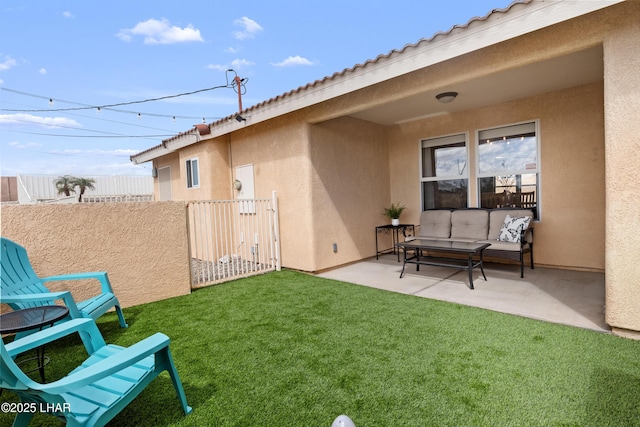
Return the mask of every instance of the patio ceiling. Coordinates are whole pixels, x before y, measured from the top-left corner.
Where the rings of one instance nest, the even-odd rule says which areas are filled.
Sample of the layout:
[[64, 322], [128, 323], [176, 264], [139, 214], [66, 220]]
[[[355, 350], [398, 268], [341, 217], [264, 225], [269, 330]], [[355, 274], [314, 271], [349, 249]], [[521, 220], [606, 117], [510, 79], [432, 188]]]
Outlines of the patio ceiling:
[[[603, 79], [603, 55], [602, 46], [596, 46], [589, 49], [514, 69], [489, 75], [473, 80], [463, 81], [454, 85], [420, 93], [403, 99], [383, 104], [350, 115], [353, 117], [385, 125], [391, 125], [500, 103], [592, 83]], [[458, 96], [453, 102], [446, 104], [438, 102], [435, 97], [440, 92], [458, 91]]]

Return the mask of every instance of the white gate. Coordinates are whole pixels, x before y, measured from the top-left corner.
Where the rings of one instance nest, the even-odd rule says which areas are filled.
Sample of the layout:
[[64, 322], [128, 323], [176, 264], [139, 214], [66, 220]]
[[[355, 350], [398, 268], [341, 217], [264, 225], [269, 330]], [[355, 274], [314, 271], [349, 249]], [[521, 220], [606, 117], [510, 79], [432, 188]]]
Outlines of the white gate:
[[194, 201], [188, 203], [188, 219], [192, 283], [192, 287], [199, 287], [276, 270], [280, 271], [280, 254], [277, 196], [274, 190], [271, 199], [230, 200], [216, 201]]

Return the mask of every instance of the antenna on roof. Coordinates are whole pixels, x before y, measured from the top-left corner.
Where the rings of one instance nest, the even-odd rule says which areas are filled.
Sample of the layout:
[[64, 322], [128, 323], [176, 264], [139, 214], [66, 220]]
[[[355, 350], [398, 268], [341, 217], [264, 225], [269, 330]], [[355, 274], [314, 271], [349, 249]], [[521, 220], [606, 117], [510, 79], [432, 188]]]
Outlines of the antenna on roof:
[[235, 81], [231, 85], [237, 93], [238, 95], [238, 113], [241, 113], [243, 109], [242, 104], [242, 93], [243, 83], [246, 82], [246, 79], [241, 79], [233, 69], [228, 69], [227, 72], [233, 72], [235, 76], [233, 80]]

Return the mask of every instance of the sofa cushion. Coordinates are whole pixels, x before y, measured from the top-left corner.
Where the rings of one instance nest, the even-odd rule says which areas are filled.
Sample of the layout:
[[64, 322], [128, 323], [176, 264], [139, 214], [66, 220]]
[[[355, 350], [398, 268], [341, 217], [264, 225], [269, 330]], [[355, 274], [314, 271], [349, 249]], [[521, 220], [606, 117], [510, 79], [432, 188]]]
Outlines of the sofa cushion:
[[489, 219], [488, 211], [483, 209], [459, 209], [461, 210], [456, 210], [451, 213], [451, 238], [456, 239], [460, 238], [465, 239], [487, 239]]
[[517, 217], [512, 217], [511, 215], [507, 214], [497, 240], [499, 241], [508, 242], [520, 243], [521, 239], [522, 232], [528, 228], [532, 217], [527, 216]]
[[441, 210], [429, 210], [421, 212], [420, 227], [417, 237], [449, 238], [451, 231], [451, 211], [443, 209]]
[[533, 213], [531, 210], [523, 209], [495, 209], [490, 211], [489, 218], [489, 231], [487, 239], [490, 240], [497, 241], [505, 219], [507, 214], [513, 217], [522, 217], [527, 216], [531, 217], [531, 221], [533, 221]]

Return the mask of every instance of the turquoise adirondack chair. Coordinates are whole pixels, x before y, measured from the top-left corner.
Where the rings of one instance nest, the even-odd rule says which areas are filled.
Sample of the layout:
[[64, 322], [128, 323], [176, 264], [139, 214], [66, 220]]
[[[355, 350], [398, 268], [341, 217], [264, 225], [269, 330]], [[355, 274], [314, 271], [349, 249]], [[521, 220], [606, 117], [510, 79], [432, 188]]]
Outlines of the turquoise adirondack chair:
[[[31, 265], [25, 248], [6, 238], [2, 237], [0, 241], [1, 251], [0, 259], [1, 269], [1, 289], [0, 300], [10, 306], [15, 310], [18, 309], [52, 304], [54, 300], [62, 299], [69, 308], [72, 317], [78, 312], [80, 317], [89, 317], [95, 320], [113, 307], [117, 313], [121, 327], [126, 328], [127, 326], [118, 300], [114, 293], [106, 272], [92, 272], [61, 275], [42, 278], [38, 277]], [[82, 279], [97, 279], [101, 286], [101, 293], [89, 299], [79, 302], [75, 302], [70, 298], [64, 298], [61, 292], [51, 292], [44, 284], [44, 282]]]
[[[16, 415], [13, 426], [27, 426], [35, 413], [45, 412], [66, 420], [66, 427], [81, 426], [102, 426], [112, 419], [139, 395], [147, 385], [163, 371], [168, 371], [184, 413], [189, 414], [193, 410], [187, 403], [183, 387], [173, 361], [169, 347], [169, 338], [161, 333], [157, 333], [127, 348], [115, 345], [106, 344], [93, 319], [81, 318], [67, 321], [6, 344], [0, 342], [0, 388], [14, 392], [19, 396], [23, 410]], [[13, 360], [15, 356], [74, 333], [85, 336], [84, 343], [89, 356], [83, 363], [64, 377], [54, 382], [43, 384], [36, 382], [23, 373]]]

